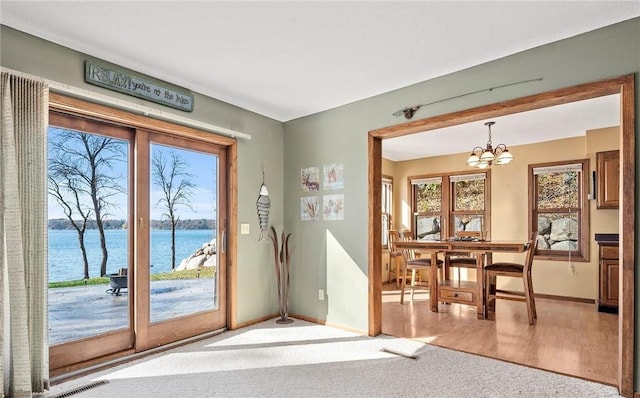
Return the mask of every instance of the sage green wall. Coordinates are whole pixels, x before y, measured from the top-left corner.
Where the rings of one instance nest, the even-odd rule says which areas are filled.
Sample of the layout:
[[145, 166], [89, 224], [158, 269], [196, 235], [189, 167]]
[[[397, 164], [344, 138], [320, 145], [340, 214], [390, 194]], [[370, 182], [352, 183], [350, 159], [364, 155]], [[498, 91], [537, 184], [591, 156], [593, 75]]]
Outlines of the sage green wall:
[[280, 122], [196, 93], [194, 111], [189, 113], [184, 112], [84, 83], [84, 62], [86, 55], [4, 26], [0, 27], [0, 61], [2, 66], [87, 90], [99, 93], [196, 120], [243, 132], [253, 136], [250, 140], [238, 139], [238, 223], [250, 223], [251, 234], [238, 236], [238, 264], [231, 264], [238, 270], [237, 298], [237, 320], [241, 323], [250, 321], [278, 312], [275, 274], [269, 245], [264, 242], [258, 242], [259, 227], [255, 205], [264, 169], [265, 181], [269, 188], [271, 203], [270, 222], [280, 229], [283, 222], [283, 126]]
[[[544, 80], [465, 96], [421, 108], [413, 118], [420, 119], [608, 78], [640, 73], [640, 17], [571, 38], [525, 51], [514, 55], [307, 117], [285, 122], [284, 224], [295, 238], [296, 250], [293, 257], [291, 312], [367, 331], [368, 302], [367, 289], [367, 246], [368, 220], [367, 197], [368, 131], [405, 122], [405, 118], [392, 116], [393, 112], [406, 106], [428, 103], [508, 83], [538, 78]], [[300, 221], [300, 197], [299, 174], [301, 168], [336, 162], [345, 163], [345, 188], [339, 192], [345, 194], [345, 221]], [[327, 289], [326, 301], [318, 301], [318, 288]], [[636, 115], [640, 114], [640, 90], [636, 89]], [[636, 225], [640, 215], [636, 208]], [[320, 191], [320, 196], [332, 192]], [[335, 249], [339, 254], [329, 253]]]

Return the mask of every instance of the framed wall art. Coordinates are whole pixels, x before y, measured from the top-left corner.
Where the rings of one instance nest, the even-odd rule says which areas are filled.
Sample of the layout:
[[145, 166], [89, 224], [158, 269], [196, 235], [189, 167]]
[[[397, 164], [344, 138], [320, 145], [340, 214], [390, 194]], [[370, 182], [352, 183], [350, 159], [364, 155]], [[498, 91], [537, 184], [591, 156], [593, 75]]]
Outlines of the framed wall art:
[[301, 215], [301, 221], [311, 221], [318, 220], [320, 212], [319, 211], [319, 201], [317, 196], [310, 196], [306, 197], [301, 197], [300, 207]]
[[319, 167], [309, 167], [301, 169], [301, 189], [306, 192], [319, 191], [320, 185]]
[[344, 194], [338, 194], [336, 195], [325, 195], [323, 198], [323, 219], [329, 221], [344, 220]]
[[344, 188], [344, 164], [332, 163], [334, 164], [328, 164], [323, 166], [323, 189], [328, 190], [340, 189]]

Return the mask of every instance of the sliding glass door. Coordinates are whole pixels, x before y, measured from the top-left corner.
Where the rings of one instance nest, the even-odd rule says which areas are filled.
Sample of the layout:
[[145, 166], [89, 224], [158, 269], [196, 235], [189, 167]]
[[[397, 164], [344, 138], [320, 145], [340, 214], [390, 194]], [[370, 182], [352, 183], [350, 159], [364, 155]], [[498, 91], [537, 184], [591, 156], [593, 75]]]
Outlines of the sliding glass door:
[[227, 208], [227, 156], [225, 147], [195, 137], [183, 137], [173, 134], [52, 111], [50, 115], [48, 180], [49, 184], [49, 290], [50, 366], [54, 374], [112, 357], [140, 351], [226, 327], [226, 256], [224, 242]]
[[149, 151], [147, 161], [148, 175], [140, 175], [140, 181], [146, 181], [149, 194], [148, 202], [139, 201], [139, 212], [146, 221], [147, 231], [139, 231], [146, 235], [149, 247], [139, 253], [147, 253], [149, 265], [148, 281], [149, 317], [149, 346], [156, 346], [175, 340], [199, 330], [224, 326], [226, 314], [225, 307], [225, 269], [218, 265], [226, 263], [224, 248], [224, 216], [226, 209], [225, 193], [226, 175], [220, 172], [220, 165], [226, 164], [225, 151], [215, 145], [157, 134], [148, 134], [145, 146]]
[[[131, 187], [132, 170], [131, 153], [133, 130], [77, 117], [51, 113], [48, 134], [48, 273], [49, 284], [48, 295], [50, 360], [52, 368], [83, 361], [131, 348], [133, 344], [131, 329], [131, 300], [127, 293], [128, 281], [118, 277], [131, 267], [132, 234], [130, 229]], [[113, 282], [120, 283], [118, 288], [113, 287]]]

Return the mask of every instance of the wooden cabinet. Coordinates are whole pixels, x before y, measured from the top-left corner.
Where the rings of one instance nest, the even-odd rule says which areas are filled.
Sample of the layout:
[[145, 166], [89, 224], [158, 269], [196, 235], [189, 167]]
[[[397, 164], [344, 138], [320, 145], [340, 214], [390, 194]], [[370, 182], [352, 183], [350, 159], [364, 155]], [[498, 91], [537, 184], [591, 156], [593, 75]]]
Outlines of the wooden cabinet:
[[619, 281], [619, 259], [618, 242], [599, 242], [599, 287], [598, 310], [604, 312], [612, 312], [617, 313], [618, 309]]
[[620, 162], [619, 159], [619, 150], [600, 152], [596, 153], [596, 167], [597, 189], [597, 209], [614, 208], [619, 208], [619, 186], [620, 188], [619, 173]]

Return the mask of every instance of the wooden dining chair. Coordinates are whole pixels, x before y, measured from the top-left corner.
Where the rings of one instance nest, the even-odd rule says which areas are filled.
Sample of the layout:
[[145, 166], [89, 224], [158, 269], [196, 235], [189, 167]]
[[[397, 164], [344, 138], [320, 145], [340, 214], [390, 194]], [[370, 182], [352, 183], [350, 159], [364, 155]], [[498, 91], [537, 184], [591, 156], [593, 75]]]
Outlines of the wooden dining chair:
[[[460, 281], [460, 268], [476, 269], [476, 256], [468, 252], [451, 252], [446, 254], [445, 259], [445, 273], [448, 278], [448, 272], [454, 267], [457, 271], [458, 281]], [[455, 236], [457, 238], [463, 238], [480, 239], [482, 235], [481, 231], [456, 231]]]
[[[426, 281], [422, 281], [421, 271], [426, 271], [427, 275], [430, 275], [431, 259], [430, 257], [422, 257], [413, 249], [405, 249], [401, 249], [403, 260], [403, 266], [401, 287], [400, 304], [404, 304], [404, 296], [406, 285], [406, 280], [410, 278], [410, 283], [409, 287], [411, 291], [410, 301], [413, 301], [415, 288], [429, 290], [431, 283], [437, 283], [437, 281], [431, 281], [428, 276]], [[412, 231], [402, 231], [400, 235], [400, 240], [409, 241], [413, 239]], [[437, 259], [437, 265], [440, 269], [443, 264], [443, 260]]]
[[[501, 299], [525, 302], [530, 326], [536, 323], [537, 317], [531, 274], [533, 259], [537, 245], [537, 231], [531, 234], [529, 241], [524, 264], [505, 262], [498, 262], [487, 265], [484, 269], [485, 273], [485, 303], [486, 313], [490, 310], [495, 310], [495, 300]], [[523, 293], [509, 292], [497, 289], [497, 277], [503, 277], [522, 278], [523, 282]]]
[[396, 284], [396, 288], [400, 288], [401, 280], [404, 276], [406, 278], [403, 267], [403, 259], [402, 252], [396, 248], [396, 242], [400, 240], [400, 232], [397, 230], [389, 230], [388, 233], [389, 264], [389, 281], [395, 279]]

